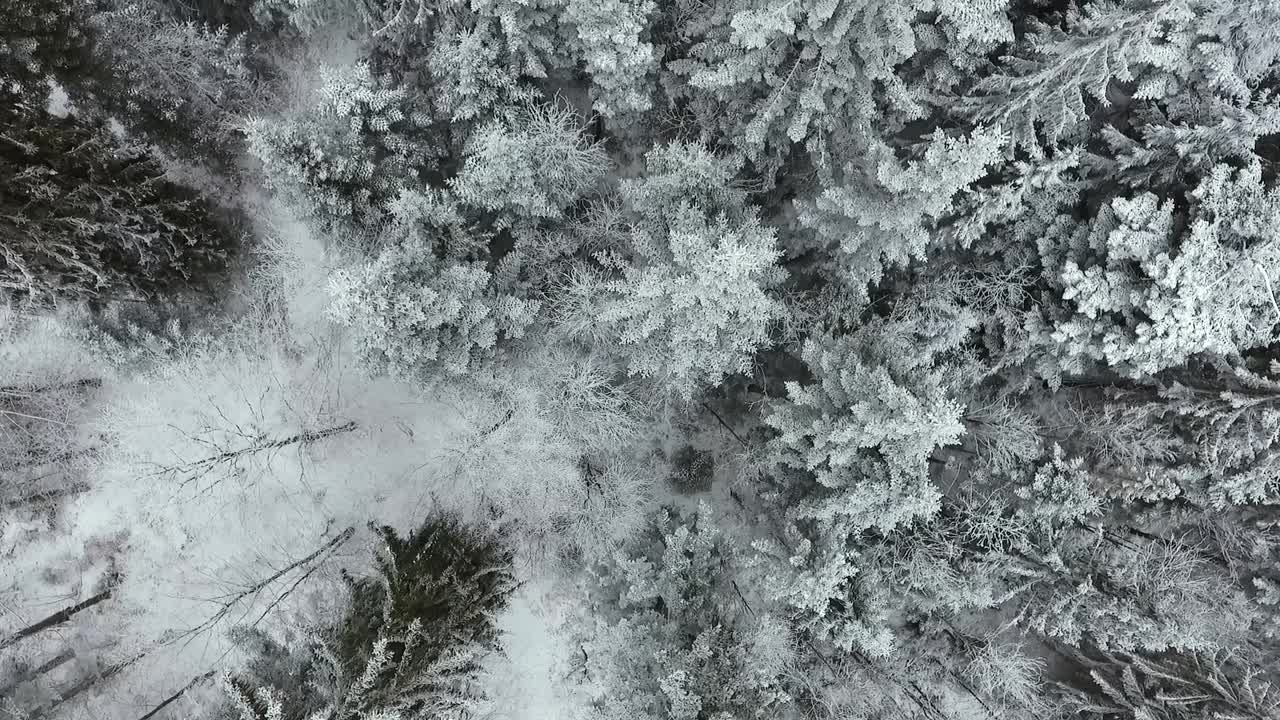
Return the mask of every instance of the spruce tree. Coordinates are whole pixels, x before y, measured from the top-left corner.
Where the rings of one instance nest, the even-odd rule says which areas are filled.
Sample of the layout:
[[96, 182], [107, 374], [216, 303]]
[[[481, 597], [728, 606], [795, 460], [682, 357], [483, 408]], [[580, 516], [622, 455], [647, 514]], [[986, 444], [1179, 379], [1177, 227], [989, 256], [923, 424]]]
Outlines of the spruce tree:
[[185, 288], [208, 286], [212, 276], [224, 267], [236, 239], [226, 218], [191, 190], [168, 180], [160, 164], [143, 149], [118, 143], [104, 124], [74, 116], [54, 117], [43, 106], [43, 101], [7, 92], [0, 96], [0, 167], [0, 288], [11, 297], [42, 298], [56, 296], [95, 299], [119, 297], [152, 299]]
[[92, 7], [90, 0], [0, 0], [0, 72], [0, 85], [22, 85], [23, 91], [43, 95], [41, 89], [48, 77], [72, 75], [82, 69], [90, 60], [93, 44], [93, 33], [87, 23]]
[[90, 107], [121, 122], [131, 134], [161, 147], [177, 157], [226, 165], [237, 159], [243, 143], [235, 123], [257, 107], [259, 82], [251, 66], [253, 59], [244, 37], [230, 34], [226, 28], [179, 21], [153, 1], [112, 2], [91, 17], [89, 23], [95, 37], [94, 72], [63, 80], [76, 105]]
[[475, 682], [485, 656], [499, 647], [495, 615], [505, 607], [515, 587], [511, 551], [496, 540], [448, 515], [436, 514], [406, 537], [386, 526], [372, 528], [382, 543], [376, 554], [376, 574], [366, 577], [344, 576], [350, 591], [344, 618], [333, 628], [311, 634], [311, 651], [301, 661], [296, 652], [251, 632], [244, 637], [262, 651], [252, 664], [248, 676], [228, 677], [224, 683], [243, 720], [306, 717], [322, 720], [408, 719], [464, 716], [483, 699]]

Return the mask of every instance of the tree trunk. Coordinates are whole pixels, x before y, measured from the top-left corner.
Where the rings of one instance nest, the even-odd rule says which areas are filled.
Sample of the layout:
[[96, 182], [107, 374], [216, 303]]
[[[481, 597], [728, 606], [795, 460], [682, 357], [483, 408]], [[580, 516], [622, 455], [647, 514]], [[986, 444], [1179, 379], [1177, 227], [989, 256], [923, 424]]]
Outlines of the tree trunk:
[[78, 380], [39, 386], [28, 386], [20, 385], [0, 386], [0, 396], [14, 396], [25, 397], [41, 393], [59, 390], [82, 390], [101, 387], [102, 382], [101, 378], [86, 378]]
[[58, 699], [31, 714], [31, 718], [35, 719], [42, 718], [63, 704], [69, 702], [99, 682], [110, 678], [118, 674], [146, 655], [145, 651], [125, 660], [110, 666], [95, 674], [89, 675], [59, 694]]
[[66, 622], [82, 610], [92, 607], [111, 597], [113, 589], [108, 588], [81, 602], [63, 609], [21, 630], [0, 642], [0, 651], [7, 648], [26, 638], [50, 628]]
[[33, 669], [18, 673], [12, 681], [5, 685], [0, 687], [0, 697], [6, 697], [23, 684], [34, 680], [64, 664], [76, 656], [73, 650], [65, 649], [52, 658]]
[[298, 444], [306, 445], [329, 437], [355, 430], [359, 426], [353, 420], [340, 425], [320, 430], [303, 432], [277, 440], [226, 451], [192, 462], [188, 465], [175, 467], [175, 471], [198, 473], [209, 470], [221, 463], [233, 461], [241, 457]]
[[[267, 587], [294, 570], [305, 567], [334, 550], [352, 537], [355, 531], [355, 527], [348, 527], [343, 532], [327, 541], [319, 548], [305, 557], [296, 561], [265, 578], [228, 597], [223, 603], [221, 608], [211, 617], [202, 623], [184, 632], [175, 639], [190, 638], [200, 634], [213, 627], [235, 608], [238, 603], [261, 592]], [[312, 572], [314, 568], [307, 572], [294, 584], [294, 588]], [[284, 597], [282, 596], [268, 606], [267, 613]], [[293, 588], [285, 593], [291, 592]]]
[[92, 447], [82, 449], [65, 451], [61, 453], [41, 457], [39, 453], [28, 453], [26, 458], [0, 466], [0, 472], [14, 472], [20, 470], [44, 466], [91, 455], [97, 453], [97, 448]]
[[203, 674], [192, 679], [189, 683], [172, 695], [167, 698], [145, 714], [141, 716], [138, 720], [149, 720], [158, 714], [166, 707], [179, 699], [192, 688], [216, 674], [217, 670], [211, 670]]
[[91, 488], [87, 483], [74, 483], [66, 487], [47, 491], [7, 501], [0, 506], [7, 510], [58, 499], [86, 492]]

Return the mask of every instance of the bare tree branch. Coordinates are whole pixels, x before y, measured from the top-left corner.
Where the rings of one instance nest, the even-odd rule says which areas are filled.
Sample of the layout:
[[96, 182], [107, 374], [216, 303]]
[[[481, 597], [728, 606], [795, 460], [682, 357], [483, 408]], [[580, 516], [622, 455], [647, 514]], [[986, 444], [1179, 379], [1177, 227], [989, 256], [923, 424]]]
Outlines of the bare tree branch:
[[355, 531], [355, 527], [348, 527], [341, 533], [328, 541], [315, 551], [303, 558], [294, 562], [250, 586], [222, 599], [222, 607], [212, 616], [200, 624], [176, 636], [174, 640], [193, 637], [213, 627], [229, 614], [235, 606], [245, 599], [256, 595], [273, 583], [296, 569], [307, 566], [318, 559], [334, 550], [353, 536]]

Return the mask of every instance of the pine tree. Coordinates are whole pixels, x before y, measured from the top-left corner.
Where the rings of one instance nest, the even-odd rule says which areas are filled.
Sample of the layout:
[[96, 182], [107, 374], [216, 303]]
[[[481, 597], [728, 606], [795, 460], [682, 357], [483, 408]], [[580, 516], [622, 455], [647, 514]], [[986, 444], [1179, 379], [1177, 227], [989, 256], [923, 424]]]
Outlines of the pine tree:
[[1280, 452], [1277, 448], [1280, 438], [1280, 367], [1273, 363], [1265, 372], [1254, 372], [1245, 367], [1219, 363], [1201, 377], [1181, 382], [1176, 380], [1161, 390], [1162, 402], [1156, 403], [1158, 418], [1153, 421], [1170, 423], [1193, 438], [1192, 455], [1204, 472], [1205, 486], [1191, 488], [1195, 500], [1219, 511], [1231, 505], [1272, 504], [1280, 497]]
[[658, 67], [658, 50], [646, 39], [657, 5], [651, 0], [611, 0], [604, 2], [585, 0], [566, 0], [560, 19], [561, 24], [568, 27], [573, 55], [583, 65], [591, 81], [590, 89], [594, 109], [606, 117], [624, 117], [628, 114], [648, 110], [652, 105], [652, 87]]
[[[436, 514], [406, 537], [387, 527], [372, 528], [383, 543], [376, 554], [377, 576], [348, 579], [350, 598], [342, 621], [330, 630], [311, 633], [309, 659], [286, 661], [298, 673], [283, 677], [273, 671], [266, 676], [228, 677], [224, 684], [244, 720], [302, 717], [318, 720], [404, 720], [421, 717], [462, 717], [481, 700], [476, 684], [482, 658], [499, 647], [495, 617], [515, 590], [511, 553], [499, 541], [463, 524], [452, 516]], [[273, 642], [259, 643], [259, 649], [285, 661], [289, 651]], [[261, 683], [271, 680], [288, 682], [284, 688], [272, 688]], [[279, 663], [258, 663], [260, 672]]]
[[227, 218], [192, 191], [167, 180], [163, 169], [146, 151], [135, 146], [121, 146], [101, 123], [88, 122], [77, 116], [56, 117], [32, 102], [9, 93], [0, 104], [0, 122], [7, 130], [0, 138], [0, 243], [0, 284], [10, 296], [42, 298], [54, 296], [155, 298], [187, 288], [208, 287], [226, 263], [237, 240]]
[[887, 269], [926, 257], [932, 238], [953, 212], [953, 199], [983, 177], [999, 159], [1006, 140], [1001, 133], [980, 128], [966, 138], [950, 138], [938, 133], [925, 147], [919, 159], [902, 166], [888, 145], [878, 144], [867, 150], [862, 158], [845, 166], [840, 182], [827, 184], [812, 202], [800, 205], [800, 221], [815, 232], [819, 246], [834, 245], [829, 275], [834, 281], [847, 283], [857, 300], [865, 302], [869, 285], [879, 283]]
[[1280, 13], [1265, 3], [1225, 3], [1214, 0], [1177, 0], [1170, 2], [1121, 2], [1093, 3], [1072, 9], [1050, 22], [1031, 20], [1030, 31], [994, 73], [977, 81], [960, 104], [962, 111], [980, 122], [998, 123], [1013, 135], [1016, 144], [1034, 154], [1060, 143], [1082, 144], [1088, 132], [1085, 122], [1088, 118], [1160, 103], [1171, 111], [1173, 122], [1186, 121], [1182, 115], [1225, 110], [1224, 105], [1243, 107], [1255, 99], [1254, 87], [1263, 98], [1268, 92], [1260, 81], [1276, 57], [1274, 35], [1280, 24]]
[[0, 5], [0, 15], [6, 19], [0, 31], [0, 83], [22, 85], [24, 93], [32, 92], [31, 102], [43, 102], [44, 86], [51, 76], [63, 78], [80, 73], [91, 62], [95, 34], [87, 22], [94, 5], [88, 0], [5, 0]]
[[1045, 145], [1052, 146], [1064, 139], [1079, 142], [1078, 130], [1090, 111], [1085, 99], [1104, 105], [1111, 101], [1107, 89], [1112, 82], [1138, 82], [1139, 92], [1156, 93], [1156, 88], [1145, 89], [1143, 71], [1159, 72], [1161, 60], [1177, 62], [1192, 37], [1183, 30], [1193, 18], [1189, 2], [1178, 0], [1174, 2], [1132, 3], [1099, 3], [1067, 16], [1065, 29], [1043, 24], [1026, 41], [1026, 58], [1011, 58], [1006, 68], [980, 81], [973, 89], [966, 108], [978, 121], [999, 123], [1010, 131], [1018, 145], [1038, 152], [1041, 136]]
[[453, 33], [438, 33], [427, 61], [432, 78], [432, 98], [441, 114], [454, 122], [473, 121], [496, 115], [499, 109], [535, 102], [536, 90], [525, 82], [522, 74], [512, 60], [510, 48], [504, 42], [495, 28], [498, 21], [486, 18], [477, 21], [473, 27], [464, 27]]
[[331, 277], [332, 304], [329, 310], [332, 319], [355, 328], [359, 351], [370, 369], [430, 385], [445, 378], [467, 375], [490, 367], [502, 343], [520, 339], [535, 319], [540, 307], [539, 302], [499, 291], [484, 259], [470, 259], [469, 251], [477, 249], [448, 195], [406, 193], [393, 207], [394, 219], [383, 235], [384, 245], [372, 262], [354, 271], [340, 270]]
[[1065, 567], [1032, 588], [1020, 612], [1021, 622], [1041, 635], [1075, 647], [1093, 645], [1106, 650], [1160, 652], [1169, 651], [1214, 651], [1242, 644], [1257, 613], [1240, 589], [1213, 569], [1194, 549], [1175, 542], [1155, 541], [1125, 545], [1103, 538], [1074, 537], [1063, 531], [1045, 551], [1045, 558], [1061, 558]]
[[736, 553], [731, 543], [715, 527], [708, 507], [703, 503], [696, 514], [676, 521], [665, 513], [629, 552], [619, 551], [593, 570], [589, 594], [595, 606], [584, 632], [584, 671], [599, 687], [595, 698], [596, 716], [603, 719], [688, 720], [727, 717], [741, 718], [784, 717], [798, 706], [788, 674], [797, 659], [796, 638], [785, 621], [751, 608], [735, 588], [734, 574]]
[[385, 215], [387, 205], [404, 189], [417, 188], [423, 173], [433, 169], [432, 159], [441, 149], [421, 132], [431, 118], [417, 107], [407, 87], [374, 78], [367, 63], [358, 63], [344, 67], [320, 69], [322, 83], [313, 107], [287, 118], [253, 118], [244, 125], [250, 152], [263, 162], [266, 184], [280, 192], [302, 212], [328, 227], [377, 229]]
[[[774, 403], [764, 421], [778, 433], [771, 443], [772, 465], [765, 490], [785, 528], [785, 535], [759, 546], [772, 561], [771, 587], [798, 611], [814, 632], [828, 636], [845, 650], [855, 646], [873, 655], [887, 654], [892, 643], [889, 628], [877, 624], [886, 611], [888, 587], [873, 575], [860, 576], [861, 558], [857, 539], [869, 533], [888, 533], [935, 515], [942, 497], [930, 478], [929, 462], [935, 448], [956, 443], [963, 433], [963, 406], [956, 398], [974, 373], [957, 353], [977, 321], [972, 313], [944, 304], [938, 308], [904, 302], [903, 309], [886, 319], [868, 322], [850, 334], [813, 336], [806, 342], [803, 357], [815, 379], [811, 384], [787, 383], [787, 400]], [[839, 611], [855, 604], [859, 611]]]
[[1160, 656], [1137, 653], [1107, 652], [1092, 649], [1074, 656], [1088, 671], [1088, 682], [1064, 687], [1064, 698], [1074, 712], [1123, 715], [1161, 720], [1189, 720], [1202, 717], [1280, 718], [1280, 700], [1264, 668], [1256, 666], [1254, 660], [1243, 653], [1230, 652], [1174, 654]]
[[495, 214], [499, 225], [504, 226], [523, 220], [559, 219], [567, 209], [588, 192], [608, 169], [609, 161], [601, 146], [590, 142], [573, 109], [562, 102], [544, 105], [525, 105], [510, 109], [504, 116], [477, 129], [468, 142], [464, 152], [466, 160], [458, 175], [450, 181], [451, 188], [462, 202]]
[[1198, 354], [1234, 355], [1269, 344], [1280, 336], [1280, 315], [1275, 304], [1273, 269], [1280, 266], [1280, 247], [1269, 231], [1280, 219], [1280, 193], [1263, 185], [1259, 164], [1239, 171], [1221, 164], [1191, 193], [1192, 209], [1185, 223], [1175, 216], [1173, 202], [1148, 193], [1132, 198], [1117, 198], [1101, 211], [1091, 228], [1079, 227], [1069, 236], [1042, 245], [1045, 266], [1060, 266], [1062, 293], [1066, 306], [1059, 317], [1050, 317], [1044, 340], [1065, 372], [1086, 373], [1094, 362], [1103, 362], [1120, 372], [1141, 378], [1181, 364]]
[[785, 276], [776, 265], [775, 232], [761, 225], [739, 191], [729, 188], [733, 165], [696, 146], [671, 145], [649, 153], [645, 177], [623, 182], [620, 206], [596, 206], [598, 214], [618, 213], [616, 248], [607, 247], [595, 255], [604, 276], [583, 275], [569, 296], [581, 323], [620, 345], [630, 374], [659, 379], [687, 398], [700, 387], [720, 382], [725, 376], [745, 371], [753, 353], [767, 344], [771, 326], [782, 317], [782, 305], [769, 293]]
[[94, 59], [96, 70], [90, 76], [65, 79], [70, 96], [76, 103], [117, 118], [129, 131], [182, 157], [224, 159], [239, 149], [236, 124], [256, 107], [258, 90], [243, 37], [231, 35], [225, 27], [212, 27], [191, 22], [180, 22], [149, 0], [126, 0], [108, 5], [89, 19], [96, 39]]
[[770, 182], [794, 144], [802, 144], [815, 167], [837, 168], [861, 153], [883, 128], [892, 133], [909, 121], [928, 118], [931, 93], [956, 87], [978, 62], [1001, 43], [1012, 39], [1012, 29], [1003, 0], [968, 3], [922, 1], [885, 4], [799, 0], [779, 5], [742, 0], [711, 5], [682, 4], [672, 45], [687, 50], [667, 63], [664, 82], [677, 100], [688, 102], [709, 140], [724, 138], [757, 166], [765, 180]]

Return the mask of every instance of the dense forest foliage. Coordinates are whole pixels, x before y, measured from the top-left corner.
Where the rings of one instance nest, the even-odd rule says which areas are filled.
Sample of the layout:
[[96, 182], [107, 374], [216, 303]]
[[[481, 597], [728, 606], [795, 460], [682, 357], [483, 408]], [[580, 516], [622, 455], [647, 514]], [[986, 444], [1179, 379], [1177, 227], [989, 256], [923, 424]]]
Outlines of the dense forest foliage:
[[1280, 716], [1280, 4], [1272, 0], [0, 0], [0, 712], [2, 720], [803, 720], [1278, 720]]

